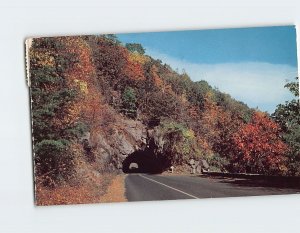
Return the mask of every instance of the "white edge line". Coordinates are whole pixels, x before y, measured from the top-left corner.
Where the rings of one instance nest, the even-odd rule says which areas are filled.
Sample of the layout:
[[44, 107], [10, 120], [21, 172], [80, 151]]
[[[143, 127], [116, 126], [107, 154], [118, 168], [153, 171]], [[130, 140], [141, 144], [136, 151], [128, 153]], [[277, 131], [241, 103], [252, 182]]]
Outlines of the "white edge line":
[[144, 176], [140, 174], [138, 175], [140, 176], [151, 181], [159, 184], [174, 190], [178, 192], [182, 193], [193, 198], [198, 199], [199, 199], [199, 198], [190, 194], [180, 190], [172, 187], [165, 184], [152, 179]]

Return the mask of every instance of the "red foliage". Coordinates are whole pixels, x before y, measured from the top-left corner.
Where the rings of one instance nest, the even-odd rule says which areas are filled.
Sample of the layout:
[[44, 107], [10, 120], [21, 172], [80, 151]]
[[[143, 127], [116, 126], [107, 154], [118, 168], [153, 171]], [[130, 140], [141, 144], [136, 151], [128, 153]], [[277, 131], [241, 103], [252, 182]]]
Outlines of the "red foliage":
[[145, 80], [144, 72], [142, 64], [136, 61], [132, 61], [129, 56], [131, 55], [129, 53], [127, 57], [127, 62], [124, 71], [128, 78], [138, 81]]
[[163, 85], [164, 84], [162, 79], [161, 78], [158, 73], [158, 69], [154, 64], [151, 68], [150, 73], [153, 79], [154, 83], [155, 86], [159, 88], [161, 88]]
[[125, 71], [126, 66], [128, 58], [128, 51], [123, 47], [112, 43], [101, 37], [97, 39], [96, 47], [94, 54], [94, 63], [96, 67], [97, 71], [98, 77], [103, 77], [109, 82], [111, 86], [115, 88], [119, 86], [123, 86], [124, 78], [126, 76]]
[[[201, 110], [198, 114], [198, 119], [199, 117], [198, 123], [195, 127], [196, 131], [200, 138], [199, 141], [204, 151], [209, 154], [213, 151], [213, 147], [219, 140], [219, 136], [222, 129], [221, 124], [224, 121], [225, 115], [221, 108], [212, 100], [212, 93], [208, 93], [205, 98], [203, 106]], [[195, 115], [194, 113], [194, 118], [197, 118], [197, 111]]]
[[83, 39], [79, 37], [64, 37], [63, 40], [67, 52], [74, 54], [77, 60], [75, 64], [72, 68], [68, 70], [67, 75], [71, 86], [78, 86], [81, 94], [76, 104], [72, 106], [73, 110], [73, 117], [79, 117], [85, 121], [92, 126], [98, 121], [102, 111], [101, 106], [101, 94], [97, 88], [96, 71], [92, 61], [92, 57], [91, 50], [87, 43]]
[[240, 165], [240, 171], [244, 172], [267, 173], [280, 172], [284, 172], [286, 168], [284, 167], [285, 158], [284, 156], [288, 148], [286, 144], [281, 140], [279, 135], [280, 129], [278, 125], [273, 121], [265, 114], [260, 112], [255, 112], [252, 117], [251, 122], [247, 124], [240, 128], [237, 132], [233, 134], [232, 139], [232, 144], [233, 160]]

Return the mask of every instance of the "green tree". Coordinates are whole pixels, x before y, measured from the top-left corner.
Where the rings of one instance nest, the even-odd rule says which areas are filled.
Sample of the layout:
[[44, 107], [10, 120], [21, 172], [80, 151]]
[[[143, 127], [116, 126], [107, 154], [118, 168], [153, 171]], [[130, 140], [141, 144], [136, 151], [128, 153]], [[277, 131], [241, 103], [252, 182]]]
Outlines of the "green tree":
[[145, 50], [142, 46], [141, 44], [135, 43], [128, 43], [124, 46], [131, 52], [138, 52], [138, 53], [143, 55], [144, 53], [145, 55]]
[[198, 149], [194, 131], [189, 128], [185, 125], [168, 119], [169, 120], [162, 121], [159, 127], [159, 136], [161, 144], [157, 146], [160, 153], [167, 166], [167, 167], [173, 164], [182, 164], [183, 162], [187, 162], [192, 157], [199, 159], [202, 155], [200, 150]]
[[295, 81], [286, 84], [284, 88], [288, 88], [295, 97], [292, 101], [286, 101], [285, 104], [279, 104], [276, 109], [272, 116], [278, 124], [279, 123], [283, 131], [283, 138], [285, 142], [289, 145], [290, 150], [288, 158], [289, 158], [288, 163], [288, 167], [290, 174], [300, 175], [300, 116], [299, 93], [299, 78], [297, 77]]
[[114, 34], [107, 34], [103, 36], [108, 39], [108, 40], [114, 44], [119, 45], [122, 43], [118, 40], [118, 37]]
[[129, 87], [127, 87], [124, 91], [122, 97], [122, 108], [121, 112], [122, 112], [127, 116], [131, 118], [136, 118], [137, 116], [137, 107], [136, 105], [137, 101], [135, 92], [133, 88]]
[[75, 64], [76, 60], [71, 53], [63, 53], [63, 44], [59, 39], [49, 38], [34, 39], [30, 52], [30, 65], [31, 71], [30, 75], [31, 81], [32, 115], [33, 133], [33, 140], [35, 156], [36, 172], [36, 176], [47, 178], [42, 180], [47, 184], [60, 178], [61, 177], [67, 179], [72, 172], [73, 160], [72, 151], [68, 149], [72, 141], [76, 139], [82, 134], [84, 129], [83, 124], [70, 117], [71, 106], [75, 102], [79, 92], [75, 88], [70, 88], [64, 73]]

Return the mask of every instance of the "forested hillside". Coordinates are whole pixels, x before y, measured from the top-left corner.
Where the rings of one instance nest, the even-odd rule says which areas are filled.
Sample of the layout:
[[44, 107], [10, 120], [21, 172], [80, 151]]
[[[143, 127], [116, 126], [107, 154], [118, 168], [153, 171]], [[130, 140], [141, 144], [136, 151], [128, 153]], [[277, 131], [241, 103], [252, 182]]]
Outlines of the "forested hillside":
[[[96, 181], [100, 177], [103, 186], [109, 178], [108, 174], [118, 173], [122, 168], [123, 161], [133, 153], [147, 151], [160, 163], [151, 164], [161, 173], [171, 166], [182, 166], [192, 159], [206, 159], [211, 166], [211, 170], [220, 171], [288, 175], [298, 175], [300, 171], [299, 139], [299, 101], [295, 99], [290, 103], [280, 105], [272, 117], [256, 109], [251, 109], [246, 105], [213, 87], [205, 81], [193, 82], [187, 73], [174, 71], [169, 65], [147, 55], [141, 44], [121, 44], [113, 34], [104, 36], [92, 36], [41, 38], [34, 39], [29, 49], [34, 147], [35, 173], [38, 187], [60, 187], [64, 184], [78, 185], [85, 176], [89, 183]], [[298, 98], [297, 81], [287, 86]]]

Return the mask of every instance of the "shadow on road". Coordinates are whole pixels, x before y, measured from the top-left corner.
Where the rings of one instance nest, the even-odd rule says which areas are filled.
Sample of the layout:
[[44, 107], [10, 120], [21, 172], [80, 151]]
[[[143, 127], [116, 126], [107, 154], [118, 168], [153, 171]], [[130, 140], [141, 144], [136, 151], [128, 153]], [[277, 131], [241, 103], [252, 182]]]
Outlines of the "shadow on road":
[[257, 176], [231, 177], [218, 175], [218, 176], [211, 175], [207, 174], [204, 174], [200, 177], [206, 178], [210, 178], [218, 180], [222, 183], [226, 183], [238, 186], [249, 187], [273, 188], [282, 189], [298, 189], [300, 192], [300, 177], [283, 177], [273, 176], [275, 177], [269, 176]]

